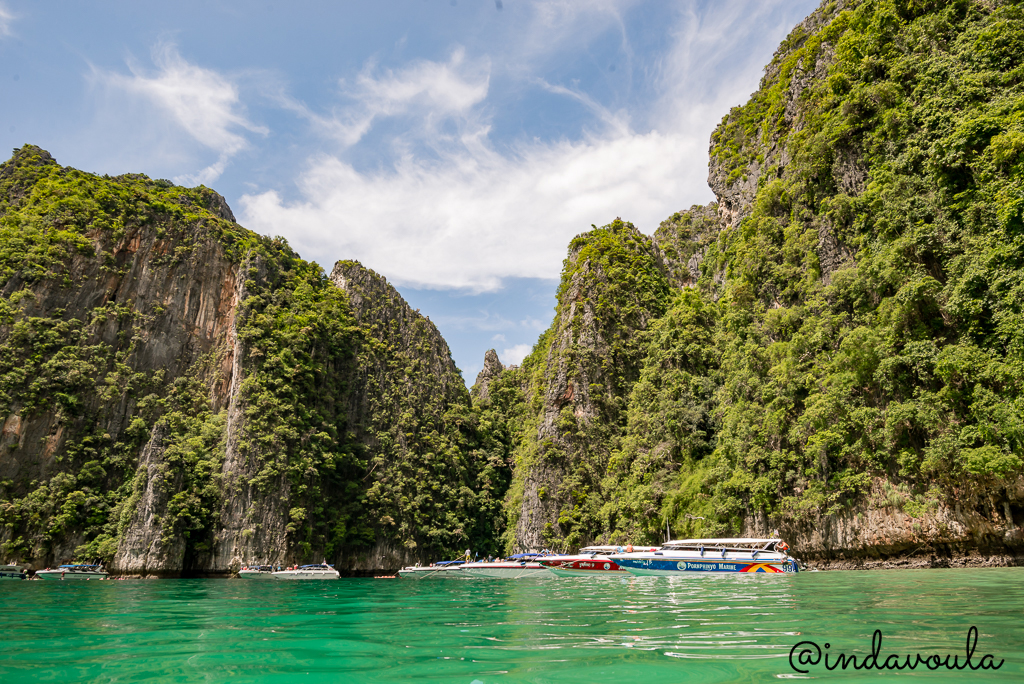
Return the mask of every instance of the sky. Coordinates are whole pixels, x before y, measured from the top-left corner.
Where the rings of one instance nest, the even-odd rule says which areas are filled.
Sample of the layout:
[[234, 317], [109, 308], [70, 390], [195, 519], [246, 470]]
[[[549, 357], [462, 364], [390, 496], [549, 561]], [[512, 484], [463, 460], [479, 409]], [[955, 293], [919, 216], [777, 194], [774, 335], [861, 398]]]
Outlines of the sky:
[[553, 319], [557, 285], [568, 242], [576, 235], [620, 217], [650, 235], [671, 213], [715, 199], [706, 183], [709, 137], [726, 112], [749, 99], [780, 40], [820, 3], [815, 0], [394, 0], [383, 2], [124, 1], [0, 0], [0, 148], [13, 149], [29, 142], [48, 150], [61, 164], [96, 173], [138, 172], [189, 186], [204, 184], [225, 196], [242, 226], [263, 234], [284, 236], [297, 252], [330, 272], [337, 259], [355, 259], [382, 275], [441, 330], [468, 385], [473, 383], [487, 349], [495, 348], [504, 364], [520, 362]]

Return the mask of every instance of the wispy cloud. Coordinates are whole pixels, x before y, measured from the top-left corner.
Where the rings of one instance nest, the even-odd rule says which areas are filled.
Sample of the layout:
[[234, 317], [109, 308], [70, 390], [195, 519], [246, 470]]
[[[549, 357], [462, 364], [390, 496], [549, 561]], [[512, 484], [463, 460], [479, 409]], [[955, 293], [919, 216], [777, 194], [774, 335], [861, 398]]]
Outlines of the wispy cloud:
[[356, 258], [403, 284], [438, 288], [497, 289], [505, 277], [549, 278], [558, 273], [568, 240], [592, 224], [606, 224], [622, 213], [646, 226], [655, 225], [686, 189], [703, 183], [707, 169], [688, 160], [700, 157], [706, 142], [655, 132], [569, 141], [523, 144], [511, 155], [500, 155], [483, 143], [476, 147], [446, 152], [438, 162], [408, 157], [400, 159], [393, 170], [363, 174], [339, 158], [326, 156], [314, 160], [299, 182], [302, 201], [286, 202], [274, 191], [242, 197], [242, 213], [249, 228], [286, 235], [301, 252], [329, 264], [338, 258]]
[[325, 115], [315, 112], [301, 102], [282, 96], [284, 106], [295, 111], [346, 147], [358, 143], [378, 119], [411, 115], [420, 127], [428, 131], [435, 131], [439, 123], [452, 118], [467, 118], [472, 112], [474, 107], [484, 100], [488, 91], [490, 65], [487, 59], [467, 61], [464, 48], [454, 49], [447, 62], [419, 60], [399, 70], [380, 69], [371, 61], [351, 82], [344, 80], [340, 81], [340, 92], [350, 105]]
[[250, 121], [247, 117], [241, 102], [237, 85], [223, 74], [190, 63], [182, 58], [173, 44], [159, 44], [153, 51], [153, 61], [157, 71], [150, 75], [136, 63], [129, 63], [130, 75], [108, 72], [98, 72], [94, 75], [106, 84], [149, 102], [168, 115], [187, 135], [206, 148], [218, 154], [217, 161], [197, 172], [176, 178], [178, 182], [210, 184], [220, 176], [232, 157], [248, 147], [249, 143], [244, 131], [266, 136], [269, 130]]
[[[357, 258], [403, 286], [496, 290], [509, 277], [548, 278], [558, 275], [567, 243], [574, 235], [622, 216], [648, 232], [673, 211], [714, 198], [706, 185], [709, 135], [724, 113], [756, 89], [760, 68], [798, 16], [781, 0], [706, 5], [700, 12], [687, 3], [678, 12], [670, 46], [644, 69], [661, 85], [656, 98], [615, 111], [573, 84], [551, 83], [532, 73], [521, 80], [572, 100], [589, 110], [593, 123], [574, 139], [524, 140], [498, 147], [491, 138], [487, 95], [492, 61], [484, 57], [473, 59], [457, 48], [447, 62], [415, 62], [399, 70], [382, 70], [370, 64], [343, 88], [349, 104], [316, 121], [347, 146], [358, 143], [381, 119], [399, 116], [423, 123], [405, 127], [390, 139], [399, 153], [392, 162], [361, 170], [343, 154], [322, 154], [311, 159], [297, 181], [298, 199], [286, 199], [275, 190], [242, 197], [241, 214], [247, 226], [259, 231], [285, 235], [303, 254], [329, 265], [337, 258]], [[585, 3], [555, 2], [536, 4], [532, 28], [548, 40], [565, 33], [573, 20], [600, 24], [607, 30], [622, 26], [622, 11], [631, 3], [610, 1]], [[416, 135], [429, 154], [402, 145], [404, 136]], [[458, 136], [436, 125], [447, 119], [463, 123]], [[543, 48], [534, 36], [523, 50], [532, 59]], [[632, 55], [623, 29], [623, 54]], [[501, 63], [514, 63], [516, 55], [504, 55]]]
[[521, 364], [523, 360], [532, 350], [532, 346], [528, 344], [519, 344], [509, 348], [504, 349], [499, 355], [499, 360], [505, 365], [517, 365]]
[[12, 26], [16, 16], [8, 9], [4, 3], [0, 2], [0, 37], [12, 35]]

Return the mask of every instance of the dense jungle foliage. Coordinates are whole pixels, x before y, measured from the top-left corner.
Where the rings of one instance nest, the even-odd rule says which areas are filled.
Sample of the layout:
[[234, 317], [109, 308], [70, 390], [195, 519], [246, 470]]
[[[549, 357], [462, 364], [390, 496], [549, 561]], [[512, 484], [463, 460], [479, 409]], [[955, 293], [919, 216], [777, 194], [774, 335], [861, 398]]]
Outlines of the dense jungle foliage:
[[400, 545], [428, 560], [435, 560], [442, 554], [461, 553], [468, 547], [483, 554], [497, 553], [500, 534], [501, 507], [511, 472], [509, 461], [510, 440], [504, 423], [494, 423], [491, 407], [473, 408], [463, 378], [452, 362], [446, 342], [425, 316], [411, 310], [396, 290], [380, 276], [355, 262], [341, 261], [335, 269], [348, 277], [347, 292], [359, 294], [359, 319], [363, 333], [354, 385], [355, 393], [363, 397], [360, 409], [366, 414], [355, 421], [365, 463], [365, 528], [371, 520], [382, 532], [377, 536]]
[[[827, 3], [819, 11], [827, 20], [815, 32], [798, 27], [779, 50], [760, 89], [747, 104], [730, 112], [713, 136], [712, 162], [734, 184], [760, 167], [756, 197], [746, 216], [711, 240], [693, 226], [706, 225], [707, 211], [683, 212], [666, 222], [691, 232], [681, 238], [658, 231], [671, 274], [682, 273], [680, 260], [705, 250], [697, 286], [677, 293], [663, 316], [636, 331], [646, 353], [638, 379], [629, 390], [624, 423], [588, 466], [605, 472], [598, 496], [591, 496], [582, 532], [572, 524], [549, 529], [545, 541], [555, 545], [568, 538], [659, 541], [670, 524], [673, 537], [738, 532], [742, 518], [766, 512], [775, 525], [798, 525], [864, 503], [899, 508], [915, 517], [984, 486], [996, 489], [1021, 473], [1024, 437], [1024, 10], [1018, 2], [866, 0], [841, 11]], [[543, 366], [549, 340], [544, 336], [524, 368]], [[564, 502], [559, 522], [578, 519], [579, 497]], [[518, 453], [529, 454], [531, 436], [523, 433]]]
[[[393, 351], [402, 341], [375, 326], [355, 321], [345, 293], [333, 284], [318, 265], [301, 260], [282, 239], [257, 236], [222, 216], [219, 197], [205, 188], [186, 189], [141, 175], [100, 177], [57, 165], [46, 152], [27, 145], [0, 167], [0, 399], [5, 420], [0, 457], [0, 557], [60, 561], [71, 557], [113, 559], [151, 474], [139, 463], [144, 449], [159, 452], [159, 480], [166, 502], [157, 520], [165, 546], [183, 541], [186, 569], [209, 551], [226, 500], [248, 487], [261, 499], [286, 498], [288, 548], [266, 551], [297, 560], [317, 560], [387, 542], [417, 550], [426, 558], [467, 548], [490, 549], [501, 531], [499, 510], [509, 478], [508, 440], [484, 410], [472, 409], [464, 384], [454, 398], [430, 393], [436, 378], [419, 366], [417, 354], [436, 331], [420, 316], [421, 333], [403, 354]], [[233, 445], [245, 467], [226, 492], [224, 481], [229, 397], [223, 370], [231, 342], [225, 335], [175, 361], [180, 368], [146, 365], [146, 344], [164, 326], [187, 334], [183, 311], [165, 309], [164, 292], [142, 293], [120, 287], [146, 268], [175, 286], [220, 289], [220, 282], [192, 283], [212, 261], [215, 279], [235, 273], [243, 282], [235, 321], [243, 371], [237, 399], [243, 416]], [[128, 240], [156, 240], [145, 265], [124, 257]], [[352, 406], [369, 405], [362, 422], [351, 422]], [[128, 291], [129, 299], [115, 302], [115, 291]], [[368, 384], [360, 368], [377, 370]]]
[[[164, 531], [196, 529], [213, 504], [206, 461], [215, 460], [219, 437], [210, 437], [206, 423], [219, 421], [209, 415], [208, 387], [195, 381], [205, 364], [201, 359], [180, 378], [169, 378], [165, 368], [141, 368], [135, 359], [140, 343], [164, 312], [153, 302], [116, 302], [107, 294], [99, 304], [75, 302], [75, 295], [92, 287], [105, 294], [107, 282], [123, 279], [130, 266], [113, 255], [128, 233], [149, 227], [172, 247], [157, 258], [170, 269], [187, 262], [204, 239], [214, 238], [235, 246], [243, 236], [240, 228], [208, 211], [214, 196], [204, 188], [189, 190], [139, 175], [103, 178], [58, 166], [46, 152], [27, 145], [0, 167], [0, 261], [2, 268], [0, 367], [0, 400], [6, 421], [0, 466], [0, 555], [10, 558], [46, 558], [53, 549], [80, 542], [79, 556], [111, 558], [127, 519], [139, 451], [156, 429], [167, 446], [171, 470], [189, 471], [190, 494], [176, 498]], [[44, 427], [42, 437], [26, 428], [31, 422]], [[26, 444], [21, 429], [41, 440]], [[75, 282], [85, 272], [93, 283]], [[200, 445], [189, 445], [198, 434]]]
[[557, 518], [543, 521], [544, 542], [560, 548], [577, 546], [589, 540], [607, 494], [601, 487], [608, 463], [609, 447], [625, 424], [628, 393], [639, 376], [645, 353], [644, 340], [633, 333], [664, 313], [671, 298], [671, 287], [659, 254], [651, 241], [631, 224], [619, 220], [576, 237], [570, 245], [558, 294], [555, 321], [518, 370], [506, 371], [496, 384], [505, 389], [513, 380], [526, 390], [520, 403], [505, 401], [501, 413], [519, 441], [515, 454], [515, 473], [507, 503], [508, 523], [505, 541], [508, 550], [518, 547], [523, 503], [531, 472], [558, 473], [555, 481], [544, 482], [537, 494], [541, 501], [552, 498]]
[[[486, 554], [515, 548], [532, 535], [558, 549], [592, 541], [657, 542], [664, 538], [735, 533], [754, 517], [787, 530], [867, 506], [896, 508], [914, 517], [1005, 487], [1024, 470], [1024, 7], [1012, 1], [853, 0], [825, 4], [785, 40], [751, 101], [729, 112], [712, 137], [712, 173], [726, 184], [717, 204], [674, 214], [651, 239], [619, 220], [574, 239], [562, 275], [555, 320], [523, 363], [490, 381], [487, 400], [475, 406], [430, 363], [443, 342], [424, 317], [396, 313], [405, 304], [388, 293], [357, 313], [319, 266], [301, 260], [282, 239], [256, 236], [224, 217], [214, 193], [135, 175], [103, 178], [60, 167], [38, 148], [25, 147], [0, 168], [0, 398], [5, 418], [0, 439], [0, 556], [53, 559], [57, 552], [109, 559], [117, 551], [145, 481], [139, 455], [157, 448], [168, 502], [159, 523], [167, 541], [184, 540], [190, 559], [208, 552], [225, 498], [224, 463], [234, 448], [253, 473], [232, 485], [284, 500], [290, 557], [311, 561], [383, 543], [431, 559], [468, 547]], [[118, 246], [141, 231], [163, 242], [147, 266], [184, 278], [214, 244], [243, 283], [236, 327], [244, 352], [239, 401], [245, 419], [231, 445], [222, 379], [227, 343], [192, 349], [180, 368], [148, 367], [138, 361], [150, 335], [171, 316], [158, 302], [75, 296], [130, 272]], [[757, 188], [749, 207], [735, 189], [753, 179]]]

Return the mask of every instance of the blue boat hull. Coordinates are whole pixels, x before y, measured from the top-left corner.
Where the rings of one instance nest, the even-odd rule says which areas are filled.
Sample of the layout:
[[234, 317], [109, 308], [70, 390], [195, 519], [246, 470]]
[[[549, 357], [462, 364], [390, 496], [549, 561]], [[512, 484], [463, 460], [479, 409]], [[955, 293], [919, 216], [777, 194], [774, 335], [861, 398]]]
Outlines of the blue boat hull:
[[708, 560], [665, 558], [630, 558], [614, 557], [620, 567], [632, 574], [643, 576], [647, 575], [670, 576], [690, 572], [766, 573], [795, 573], [799, 571], [798, 564], [790, 560], [768, 561], [764, 562], [755, 560]]

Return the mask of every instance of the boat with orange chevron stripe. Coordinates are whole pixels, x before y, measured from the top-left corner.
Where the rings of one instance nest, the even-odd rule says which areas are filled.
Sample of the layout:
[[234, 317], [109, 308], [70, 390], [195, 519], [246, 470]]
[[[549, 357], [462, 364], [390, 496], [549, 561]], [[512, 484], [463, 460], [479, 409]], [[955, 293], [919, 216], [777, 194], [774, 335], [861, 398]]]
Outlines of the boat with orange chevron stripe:
[[719, 538], [715, 539], [685, 539], [666, 542], [659, 550], [609, 555], [608, 558], [622, 569], [634, 575], [664, 575], [671, 576], [689, 572], [797, 573], [800, 569], [798, 560], [788, 554], [789, 547], [780, 538]]

